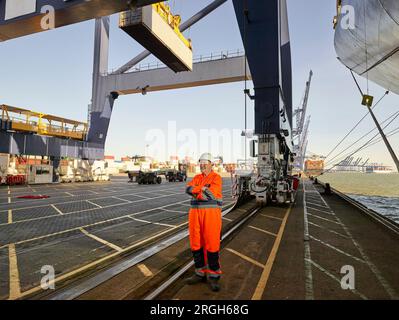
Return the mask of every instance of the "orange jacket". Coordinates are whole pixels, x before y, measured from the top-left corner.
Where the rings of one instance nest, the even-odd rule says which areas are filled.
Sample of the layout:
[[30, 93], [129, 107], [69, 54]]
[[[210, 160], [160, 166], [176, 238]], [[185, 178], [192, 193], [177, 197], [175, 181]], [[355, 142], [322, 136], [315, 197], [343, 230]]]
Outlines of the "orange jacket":
[[[191, 201], [191, 208], [221, 208], [222, 204], [222, 179], [220, 175], [212, 171], [211, 173], [206, 176], [202, 173], [195, 176], [187, 185], [186, 192], [193, 197]], [[203, 187], [207, 187], [205, 191], [201, 191]]]

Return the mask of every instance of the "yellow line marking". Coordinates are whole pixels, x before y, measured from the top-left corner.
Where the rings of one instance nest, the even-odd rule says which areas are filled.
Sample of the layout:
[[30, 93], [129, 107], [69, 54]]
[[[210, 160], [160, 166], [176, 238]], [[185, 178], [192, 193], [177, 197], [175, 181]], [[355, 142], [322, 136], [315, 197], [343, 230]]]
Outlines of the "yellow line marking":
[[152, 277], [153, 275], [153, 273], [147, 268], [148, 267], [143, 264], [138, 264], [137, 266], [139, 269], [144, 275], [144, 276], [148, 277]]
[[248, 226], [251, 228], [267, 234], [270, 235], [275, 236], [273, 237], [277, 237], [277, 234], [270, 232], [266, 230], [261, 229], [254, 226]]
[[17, 256], [15, 248], [15, 244], [10, 244], [9, 247], [9, 300], [13, 300], [19, 298], [21, 295], [20, 281], [18, 267]]
[[241, 254], [241, 253], [229, 248], [226, 248], [226, 250], [232, 253], [249, 262], [263, 269], [264, 269], [264, 265], [261, 263], [245, 255]]
[[272, 249], [263, 271], [260, 279], [251, 300], [261, 300], [267, 284], [273, 264], [283, 235], [288, 218], [292, 208], [292, 206], [290, 206], [285, 215], [282, 222]]
[[53, 204], [51, 204], [51, 207], [55, 209], [60, 215], [64, 215], [64, 213], [60, 210]]
[[283, 219], [278, 217], [262, 214], [260, 214], [260, 215], [268, 218], [275, 219], [282, 221]]
[[12, 209], [8, 210], [8, 224], [12, 224], [13, 222], [12, 210], [10, 210]]
[[79, 230], [87, 236], [101, 243], [106, 245], [111, 248], [119, 252], [121, 252], [123, 249], [118, 246], [111, 243], [90, 233], [84, 229], [83, 228], [79, 228]]
[[175, 226], [175, 228], [178, 228], [189, 223], [187, 222], [189, 221], [185, 222]]

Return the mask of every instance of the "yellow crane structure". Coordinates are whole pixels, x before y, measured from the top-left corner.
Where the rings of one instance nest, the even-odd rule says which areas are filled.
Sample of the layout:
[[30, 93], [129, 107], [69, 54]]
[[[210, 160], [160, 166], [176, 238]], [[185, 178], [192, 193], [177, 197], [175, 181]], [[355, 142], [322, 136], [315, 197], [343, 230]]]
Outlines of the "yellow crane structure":
[[184, 35], [180, 32], [181, 16], [179, 15], [173, 15], [171, 11], [170, 6], [168, 5], [164, 2], [160, 2], [158, 3], [152, 4], [153, 9], [163, 18], [179, 37], [188, 48], [192, 50], [192, 44], [190, 39], [186, 39]]
[[9, 128], [14, 131], [32, 133], [42, 135], [79, 140], [85, 140], [88, 128], [87, 123], [81, 122], [60, 117], [11, 106], [6, 105], [0, 105], [1, 115], [1, 119], [3, 123], [9, 123]]

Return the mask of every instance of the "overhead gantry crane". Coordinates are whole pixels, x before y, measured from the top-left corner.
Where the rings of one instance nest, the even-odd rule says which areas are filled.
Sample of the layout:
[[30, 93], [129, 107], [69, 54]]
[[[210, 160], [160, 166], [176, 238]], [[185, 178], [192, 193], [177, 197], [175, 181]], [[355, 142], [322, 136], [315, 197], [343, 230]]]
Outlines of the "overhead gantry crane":
[[47, 0], [0, 0], [0, 41], [10, 40], [16, 38], [68, 25], [106, 16], [160, 2], [157, 0], [110, 0]]
[[286, 0], [254, 1], [233, 0], [235, 10], [254, 86], [254, 95], [249, 95], [255, 102], [255, 134], [258, 138], [258, 152], [252, 155], [258, 157], [257, 170], [257, 178], [252, 184], [257, 200], [260, 205], [266, 204], [270, 201], [276, 201], [282, 203], [293, 200], [293, 182], [290, 176], [294, 160], [292, 128], [293, 124], [292, 93], [292, 77], [291, 52], [287, 5]]
[[[86, 140], [72, 143], [53, 137], [36, 139], [29, 135], [20, 135], [8, 132], [0, 131], [0, 152], [11, 153], [22, 153], [28, 143], [33, 154], [48, 155], [55, 157], [68, 156], [91, 159], [103, 159], [105, 142], [115, 100], [122, 94], [138, 93], [248, 80], [253, 80], [255, 93], [251, 96], [255, 103], [255, 134], [259, 139], [256, 191], [258, 201], [265, 204], [270, 197], [282, 203], [293, 199], [292, 183], [289, 176], [292, 168], [293, 152], [292, 128], [293, 122], [292, 95], [291, 54], [286, 0], [255, 1], [233, 0], [234, 7], [246, 54], [193, 63], [191, 72], [181, 72], [177, 74], [168, 68], [164, 68], [143, 72], [126, 72], [149, 55], [153, 49], [148, 45], [147, 49], [113, 73], [108, 73], [109, 27], [109, 14], [133, 9], [140, 11], [142, 6], [154, 4], [159, 1], [141, 0], [132, 1], [84, 0], [66, 1], [48, 0], [20, 0], [37, 4], [34, 9], [28, 12], [18, 13], [10, 0], [0, 0], [0, 39], [5, 40], [41, 31], [40, 22], [53, 8], [55, 27], [96, 18], [95, 30], [92, 103], [90, 108], [89, 125]], [[226, 2], [228, 0], [215, 0], [179, 26], [181, 32], [193, 25]], [[41, 10], [47, 3], [50, 7], [41, 14]], [[179, 41], [184, 44], [179, 35], [174, 32]], [[172, 64], [168, 61], [163, 61], [167, 66]]]
[[308, 131], [310, 120], [310, 115], [307, 119], [305, 124], [306, 115], [309, 97], [310, 90], [313, 73], [314, 72], [310, 71], [308, 80], [306, 83], [306, 87], [301, 106], [295, 110], [294, 115], [296, 118], [296, 127], [293, 131], [293, 139], [297, 140], [294, 146], [295, 159], [294, 162], [294, 168], [298, 171], [304, 171], [304, 164], [306, 153], [307, 143], [308, 143], [307, 139]]
[[[41, 5], [48, 4], [54, 7], [56, 20], [65, 20], [63, 25], [74, 23], [91, 17], [106, 16], [96, 19], [95, 28], [92, 99], [89, 112], [86, 139], [82, 141], [74, 139], [65, 140], [59, 137], [27, 135], [17, 131], [0, 130], [0, 152], [15, 154], [22, 154], [29, 144], [30, 155], [43, 155], [53, 157], [75, 157], [92, 160], [103, 158], [106, 138], [114, 104], [119, 95], [130, 94], [190, 87], [232, 82], [251, 78], [250, 74], [244, 75], [244, 69], [245, 57], [241, 54], [196, 62], [190, 61], [192, 65], [192, 72], [184, 72], [176, 73], [169, 68], [163, 68], [142, 72], [127, 72], [135, 65], [152, 53], [147, 50], [131, 60], [115, 72], [109, 73], [108, 68], [109, 39], [110, 21], [108, 14], [125, 10], [131, 6], [122, 1], [106, 2], [103, 7], [100, 1], [74, 1], [69, 3], [61, 1], [38, 1], [35, 13], [28, 13], [12, 19], [5, 19], [4, 9], [8, 2], [0, 0], [0, 24], [0, 38], [5, 40], [42, 31], [37, 25], [46, 16], [38, 9]], [[226, 2], [228, 0], [215, 0], [180, 25], [180, 34], [177, 30], [180, 18], [172, 14], [167, 6], [160, 4], [150, 6], [158, 1], [135, 1], [135, 12], [140, 11], [141, 5], [146, 4], [161, 17], [166, 31], [172, 30], [176, 38], [169, 43], [169, 47], [173, 52], [173, 41], [177, 39], [191, 54], [191, 43], [182, 39], [182, 32], [195, 24]], [[165, 55], [165, 51], [156, 56], [166, 64], [187, 64], [184, 60], [178, 61], [179, 57], [174, 51], [174, 61], [170, 59], [171, 55]], [[82, 12], [74, 16], [75, 9]], [[72, 16], [64, 15], [68, 11]], [[141, 44], [148, 46], [148, 42]], [[122, 12], [121, 17], [127, 13]]]

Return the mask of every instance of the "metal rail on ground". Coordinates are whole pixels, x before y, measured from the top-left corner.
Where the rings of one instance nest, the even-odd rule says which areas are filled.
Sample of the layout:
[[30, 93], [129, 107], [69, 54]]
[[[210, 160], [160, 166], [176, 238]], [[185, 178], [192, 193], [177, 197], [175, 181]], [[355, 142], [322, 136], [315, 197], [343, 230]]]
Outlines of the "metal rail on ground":
[[[194, 264], [193, 260], [184, 266], [156, 289], [145, 297], [144, 300], [152, 300], [156, 298], [169, 287], [178, 280], [179, 280], [182, 275], [186, 272], [194, 265]], [[222, 242], [251, 218], [258, 212], [259, 208], [256, 208], [253, 210], [247, 215], [243, 218], [238, 221], [233, 227], [222, 236]]]
[[[140, 252], [132, 254], [132, 256], [123, 260], [115, 265], [87, 278], [75, 285], [68, 286], [64, 289], [60, 289], [54, 294], [49, 297], [50, 300], [73, 300], [98, 286], [124, 271], [157, 254], [163, 250], [169, 247], [188, 236], [188, 230], [183, 230], [164, 239], [159, 242], [149, 244], [147, 248]], [[223, 216], [229, 213], [237, 206], [237, 202], [236, 202], [222, 212]]]

